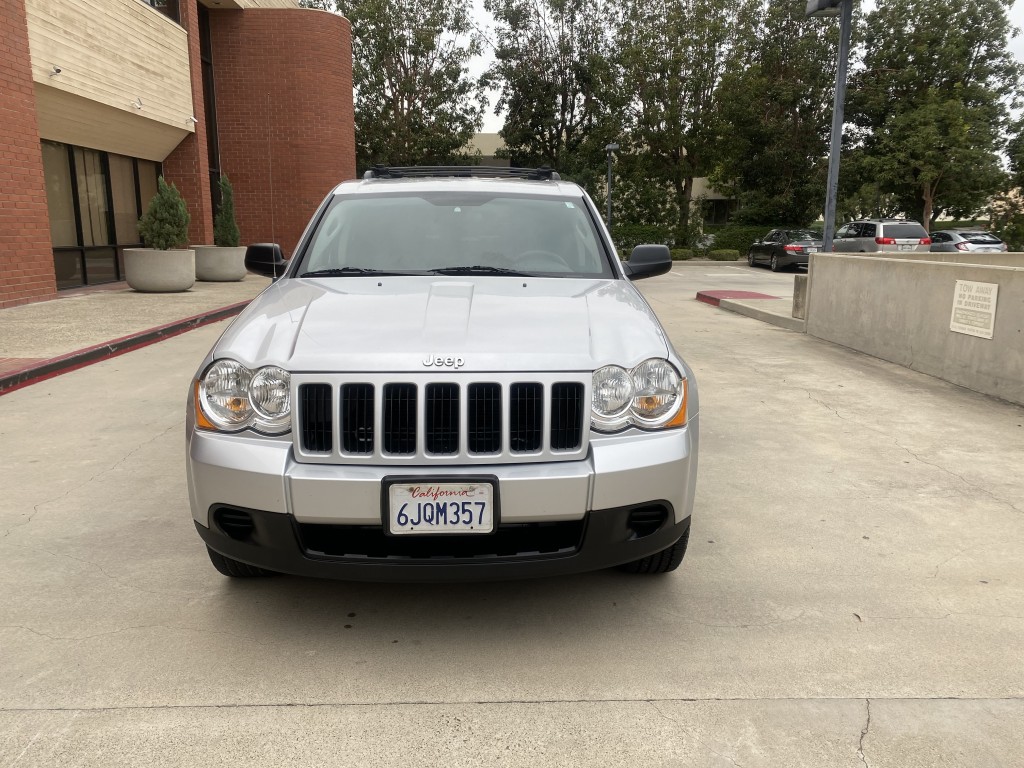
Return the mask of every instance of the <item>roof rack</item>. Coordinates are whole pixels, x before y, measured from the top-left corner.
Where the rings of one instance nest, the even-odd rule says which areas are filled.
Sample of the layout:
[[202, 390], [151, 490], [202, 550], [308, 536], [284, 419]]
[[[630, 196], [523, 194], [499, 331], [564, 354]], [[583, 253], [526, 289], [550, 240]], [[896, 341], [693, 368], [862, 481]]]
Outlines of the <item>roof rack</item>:
[[375, 165], [364, 173], [363, 179], [388, 178], [432, 177], [512, 178], [518, 178], [528, 180], [549, 180], [558, 181], [561, 177], [556, 171], [546, 166], [534, 169], [496, 166], [427, 166], [393, 167], [382, 165]]

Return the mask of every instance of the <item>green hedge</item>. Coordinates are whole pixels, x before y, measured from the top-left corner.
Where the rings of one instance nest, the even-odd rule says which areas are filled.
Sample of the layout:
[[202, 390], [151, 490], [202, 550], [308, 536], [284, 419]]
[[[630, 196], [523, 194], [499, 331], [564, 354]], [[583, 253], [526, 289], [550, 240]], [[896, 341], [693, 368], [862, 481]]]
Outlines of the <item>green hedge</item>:
[[713, 233], [714, 239], [710, 247], [716, 250], [733, 250], [743, 255], [747, 253], [752, 243], [764, 237], [773, 227], [758, 225], [737, 225], [727, 224]]
[[715, 249], [708, 252], [708, 258], [715, 261], [735, 261], [739, 259], [741, 254], [738, 250], [732, 249]]
[[628, 257], [629, 252], [638, 245], [645, 244], [670, 244], [671, 234], [669, 227], [656, 225], [624, 224], [613, 226], [611, 230], [612, 239], [619, 253]]
[[688, 260], [694, 258], [694, 251], [690, 249], [671, 249], [670, 253], [673, 260]]

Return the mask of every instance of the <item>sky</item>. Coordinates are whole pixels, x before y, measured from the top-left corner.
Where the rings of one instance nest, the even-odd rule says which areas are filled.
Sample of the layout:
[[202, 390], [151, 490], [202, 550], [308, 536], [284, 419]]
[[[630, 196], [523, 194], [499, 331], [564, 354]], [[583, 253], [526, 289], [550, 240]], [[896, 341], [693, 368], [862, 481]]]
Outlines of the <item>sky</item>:
[[[1024, 9], [1024, 0], [1016, 0], [1009, 13], [1009, 17], [1012, 25], [1017, 31], [1011, 42], [1010, 48], [1019, 61], [1024, 62]], [[489, 96], [491, 103], [486, 112], [484, 120], [483, 131], [490, 133], [498, 132], [503, 124], [503, 118], [494, 115], [494, 106], [497, 99], [497, 94], [492, 92]], [[473, 0], [473, 16], [482, 27], [489, 29], [490, 25], [490, 15], [483, 9], [483, 0]], [[493, 59], [489, 51], [484, 55], [473, 62], [470, 71], [471, 75], [478, 76], [489, 66]], [[872, 0], [862, 0], [862, 12], [867, 12], [874, 8], [875, 4]], [[953, 2], [959, 2], [964, 0], [949, 0]]]

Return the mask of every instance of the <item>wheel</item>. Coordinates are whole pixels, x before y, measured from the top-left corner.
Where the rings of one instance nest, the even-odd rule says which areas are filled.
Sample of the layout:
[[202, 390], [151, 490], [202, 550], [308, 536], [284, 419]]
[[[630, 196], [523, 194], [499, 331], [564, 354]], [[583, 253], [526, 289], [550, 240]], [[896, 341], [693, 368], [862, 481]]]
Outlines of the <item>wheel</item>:
[[243, 578], [273, 576], [278, 574], [271, 571], [247, 564], [227, 557], [207, 547], [209, 557], [214, 567], [223, 575], [234, 578]]
[[689, 528], [683, 536], [672, 545], [661, 551], [641, 559], [621, 565], [619, 569], [627, 573], [644, 574], [664, 574], [675, 570], [682, 563], [688, 544]]
[[749, 250], [747, 254], [747, 261], [749, 266], [752, 267], [755, 265], [755, 260], [754, 255], [752, 250]]
[[776, 272], [780, 271], [780, 267], [778, 263], [778, 259], [777, 255], [773, 254], [771, 258], [770, 265], [771, 271]]

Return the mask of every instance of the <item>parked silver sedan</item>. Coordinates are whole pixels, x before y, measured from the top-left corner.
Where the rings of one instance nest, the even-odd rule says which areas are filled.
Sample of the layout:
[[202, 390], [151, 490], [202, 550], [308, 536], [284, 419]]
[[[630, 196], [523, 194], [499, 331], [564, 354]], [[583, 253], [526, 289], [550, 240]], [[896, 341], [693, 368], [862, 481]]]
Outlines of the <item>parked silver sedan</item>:
[[944, 230], [931, 233], [931, 252], [1004, 252], [1008, 250], [1007, 244], [994, 234], [978, 230]]

